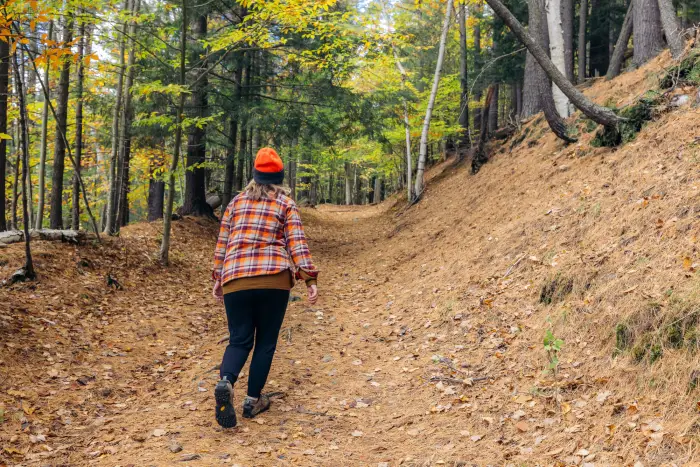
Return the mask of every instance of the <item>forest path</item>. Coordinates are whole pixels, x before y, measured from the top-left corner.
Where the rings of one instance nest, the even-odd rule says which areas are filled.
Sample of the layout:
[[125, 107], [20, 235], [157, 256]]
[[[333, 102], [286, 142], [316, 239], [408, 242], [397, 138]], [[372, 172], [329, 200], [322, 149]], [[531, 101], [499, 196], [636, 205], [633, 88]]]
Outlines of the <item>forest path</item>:
[[[385, 205], [370, 207], [327, 206], [303, 212], [312, 251], [322, 271], [319, 304], [309, 308], [300, 285], [288, 310], [266, 391], [286, 394], [275, 401], [270, 411], [251, 421], [240, 418], [239, 428], [222, 431], [214, 421], [213, 391], [224, 346], [216, 343], [227, 334], [224, 309], [210, 297], [210, 271], [214, 226], [191, 218], [176, 225], [172, 268], [163, 270], [148, 258], [160, 228], [154, 224], [137, 224], [106, 246], [92, 245], [78, 248], [47, 242], [35, 243], [36, 262], [42, 275], [39, 283], [20, 286], [7, 296], [10, 304], [7, 314], [0, 312], [2, 331], [9, 338], [0, 349], [0, 406], [8, 423], [0, 423], [0, 465], [170, 465], [344, 465], [432, 465], [447, 460], [499, 459], [498, 446], [470, 456], [462, 443], [473, 445], [481, 435], [471, 439], [464, 423], [466, 413], [447, 412], [454, 403], [470, 407], [459, 387], [428, 384], [437, 368], [446, 375], [468, 376], [472, 371], [454, 368], [451, 360], [434, 361], [434, 347], [455, 347], [441, 335], [428, 334], [425, 341], [417, 337], [426, 325], [407, 308], [397, 310], [387, 285], [391, 278], [401, 294], [413, 294], [410, 277], [392, 277], [403, 254], [386, 247], [395, 225]], [[122, 283], [124, 290], [105, 288], [104, 279], [107, 270]], [[236, 387], [237, 403], [243, 399], [246, 376]], [[9, 251], [11, 259], [21, 260], [20, 244]], [[451, 316], [442, 325], [454, 328]], [[481, 391], [477, 384], [466, 391]]]
[[[271, 410], [252, 421], [239, 418], [239, 427], [224, 431], [214, 423], [212, 391], [219, 373], [210, 370], [219, 362], [225, 344], [214, 344], [225, 334], [225, 319], [220, 307], [207, 299], [206, 307], [214, 309], [207, 331], [200, 335], [195, 367], [181, 363], [182, 377], [173, 383], [161, 382], [155, 375], [150, 383], [155, 387], [153, 398], [138, 401], [139, 408], [118, 420], [117, 425], [135, 434], [131, 438], [146, 439], [114, 454], [120, 465], [167, 465], [187, 458], [192, 465], [367, 465], [430, 464], [465, 455], [456, 450], [459, 439], [469, 440], [469, 436], [455, 426], [436, 427], [431, 410], [435, 405], [427, 367], [434, 366], [431, 353], [420, 354], [397, 342], [397, 338], [411, 331], [391, 309], [392, 303], [383, 286], [389, 279], [390, 270], [379, 268], [377, 261], [381, 256], [376, 247], [390, 233], [392, 222], [382, 207], [351, 208], [328, 205], [316, 211], [305, 211], [304, 216], [313, 254], [322, 269], [320, 302], [311, 308], [304, 299], [290, 303], [266, 391], [286, 393], [283, 398], [275, 400]], [[244, 395], [246, 378], [245, 373], [235, 388], [238, 404]], [[303, 298], [303, 287], [298, 287], [292, 295]], [[166, 375], [173, 362], [165, 362]]]

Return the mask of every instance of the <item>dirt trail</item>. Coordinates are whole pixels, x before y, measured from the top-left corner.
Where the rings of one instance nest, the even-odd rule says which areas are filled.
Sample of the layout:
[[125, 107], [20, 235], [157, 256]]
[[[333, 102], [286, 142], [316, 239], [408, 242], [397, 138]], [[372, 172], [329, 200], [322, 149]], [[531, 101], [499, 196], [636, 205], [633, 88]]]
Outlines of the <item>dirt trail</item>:
[[[17, 338], [9, 337], [2, 348], [2, 432], [3, 449], [0, 459], [9, 465], [170, 465], [180, 461], [196, 465], [376, 465], [384, 461], [396, 466], [400, 460], [435, 461], [465, 459], [457, 448], [468, 435], [455, 423], [438, 429], [430, 419], [443, 407], [436, 407], [428, 385], [432, 354], [402, 343], [412, 332], [401, 310], [394, 310], [392, 299], [383, 288], [392, 270], [378, 267], [383, 258], [375, 245], [391, 234], [392, 222], [384, 207], [346, 208], [334, 206], [304, 213], [313, 252], [322, 269], [322, 301], [312, 309], [300, 300], [290, 304], [267, 389], [285, 393], [267, 414], [224, 432], [213, 422], [212, 390], [218, 376], [213, 367], [218, 364], [225, 344], [216, 344], [226, 333], [224, 312], [209, 296], [209, 259], [215, 228], [188, 220], [176, 230], [176, 265], [164, 274], [157, 274], [157, 266], [143, 259], [157, 228], [147, 225], [134, 226], [110, 246], [77, 248], [45, 243], [36, 244], [38, 265], [45, 276], [54, 272], [67, 277], [43, 278], [39, 284], [14, 289], [8, 313], [0, 313], [3, 334], [17, 332]], [[106, 269], [122, 283], [124, 290], [109, 290], [101, 282]], [[445, 371], [445, 376], [465, 377], [473, 372], [466, 368]], [[480, 391], [477, 383], [464, 394]], [[75, 262], [76, 272], [65, 264]], [[441, 365], [453, 366], [447, 358]]]

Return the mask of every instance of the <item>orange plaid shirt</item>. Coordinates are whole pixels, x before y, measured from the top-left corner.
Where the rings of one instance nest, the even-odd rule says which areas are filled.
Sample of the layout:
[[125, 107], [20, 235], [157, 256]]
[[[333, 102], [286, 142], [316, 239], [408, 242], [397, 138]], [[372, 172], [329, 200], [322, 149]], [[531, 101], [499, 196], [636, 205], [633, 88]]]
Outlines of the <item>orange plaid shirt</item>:
[[318, 270], [314, 264], [309, 250], [298, 209], [294, 201], [282, 193], [275, 199], [264, 198], [258, 201], [250, 200], [244, 192], [235, 197], [228, 206], [223, 216], [214, 258], [213, 279], [224, 284], [237, 279], [280, 273], [288, 269], [294, 272], [296, 277], [301, 278], [299, 270], [303, 270], [310, 278], [317, 278]]

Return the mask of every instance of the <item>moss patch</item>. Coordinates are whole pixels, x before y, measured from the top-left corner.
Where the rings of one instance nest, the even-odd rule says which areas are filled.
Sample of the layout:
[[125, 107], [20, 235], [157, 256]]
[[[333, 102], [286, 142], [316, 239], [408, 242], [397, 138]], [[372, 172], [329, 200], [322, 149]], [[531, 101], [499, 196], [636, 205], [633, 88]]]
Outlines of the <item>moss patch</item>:
[[660, 104], [661, 100], [660, 96], [650, 93], [646, 96], [641, 98], [634, 104], [623, 108], [619, 113], [625, 120], [616, 125], [603, 127], [597, 132], [595, 137], [591, 141], [591, 145], [595, 147], [614, 147], [632, 141], [641, 130], [645, 124], [653, 119], [653, 111], [654, 107]]
[[549, 279], [541, 286], [539, 301], [547, 305], [561, 301], [569, 294], [572, 292], [574, 283], [573, 278], [556, 275], [553, 279]]
[[700, 51], [696, 50], [692, 50], [689, 55], [689, 56], [682, 60], [678, 67], [674, 67], [660, 80], [660, 89], [668, 89], [677, 86], [691, 86], [700, 85]]

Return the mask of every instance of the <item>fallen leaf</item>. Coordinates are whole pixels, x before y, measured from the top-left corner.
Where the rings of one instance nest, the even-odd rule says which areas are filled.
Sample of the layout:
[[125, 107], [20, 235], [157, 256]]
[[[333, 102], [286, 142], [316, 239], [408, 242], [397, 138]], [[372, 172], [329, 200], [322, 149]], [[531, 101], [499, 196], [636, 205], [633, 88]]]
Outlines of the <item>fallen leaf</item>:
[[521, 432], [525, 432], [529, 431], [530, 428], [528, 423], [524, 421], [521, 421], [517, 423], [516, 422], [515, 426], [517, 430]]
[[363, 432], [358, 430], [354, 430], [351, 435], [354, 437], [361, 437], [363, 436]]
[[167, 434], [167, 430], [161, 429], [155, 429], [152, 434], [155, 437], [161, 437]]
[[476, 442], [480, 441], [483, 437], [482, 435], [474, 435], [470, 437], [471, 441]]

